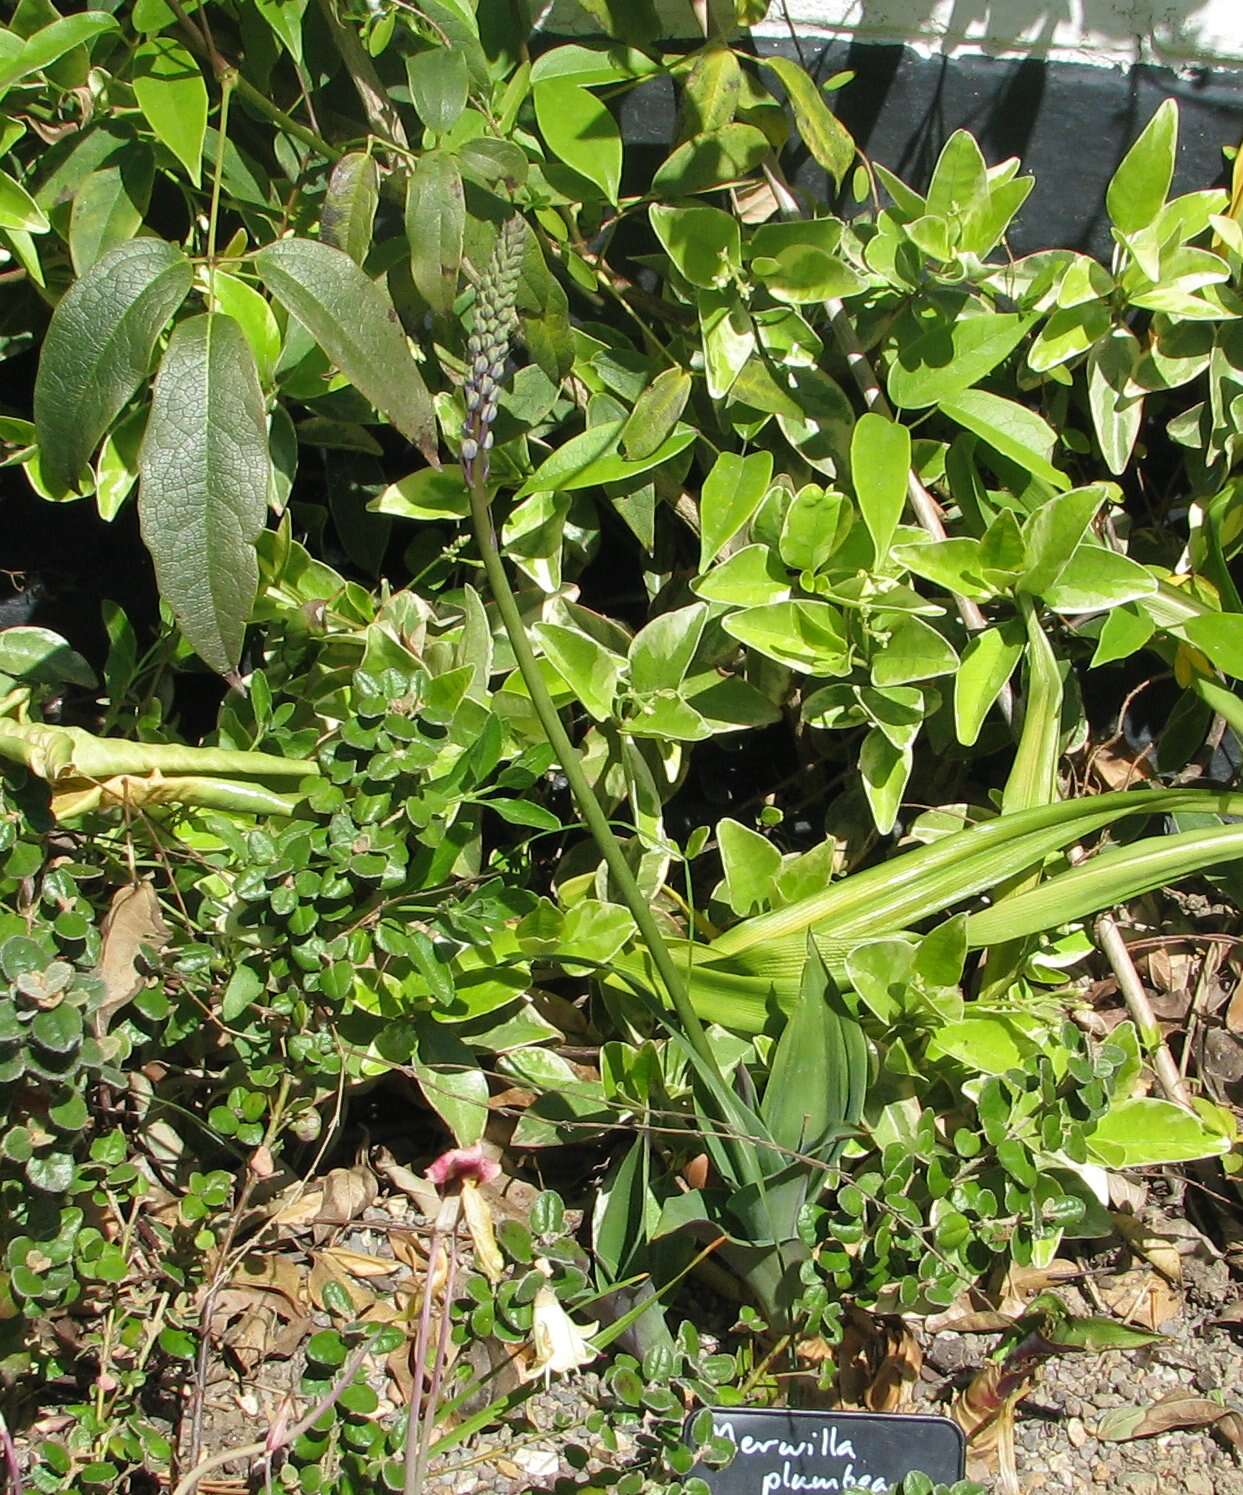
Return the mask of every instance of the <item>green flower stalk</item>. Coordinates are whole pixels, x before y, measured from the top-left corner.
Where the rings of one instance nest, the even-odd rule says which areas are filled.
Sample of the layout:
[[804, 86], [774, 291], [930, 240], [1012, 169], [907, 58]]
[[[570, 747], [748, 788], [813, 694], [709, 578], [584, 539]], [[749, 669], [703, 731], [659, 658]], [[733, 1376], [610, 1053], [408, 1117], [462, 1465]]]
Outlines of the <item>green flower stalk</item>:
[[473, 526], [490, 587], [533, 704], [548, 741], [560, 763], [580, 811], [647, 948], [685, 1036], [711, 1075], [724, 1084], [709, 1041], [661, 932], [561, 722], [532, 649], [497, 546], [486, 485], [499, 392], [515, 318], [514, 309], [525, 241], [525, 224], [516, 214], [505, 222], [478, 291], [475, 326], [468, 340], [469, 368], [463, 388], [467, 412], [460, 456], [470, 495]]

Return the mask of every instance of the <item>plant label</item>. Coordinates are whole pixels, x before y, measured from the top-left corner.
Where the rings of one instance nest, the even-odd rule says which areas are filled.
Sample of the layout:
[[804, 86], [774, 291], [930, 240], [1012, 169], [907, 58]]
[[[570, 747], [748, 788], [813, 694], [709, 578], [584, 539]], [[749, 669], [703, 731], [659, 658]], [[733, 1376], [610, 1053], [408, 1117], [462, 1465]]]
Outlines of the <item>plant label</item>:
[[714, 1471], [699, 1465], [693, 1472], [706, 1481], [715, 1495], [785, 1495], [789, 1492], [826, 1492], [830, 1495], [886, 1495], [908, 1474], [920, 1471], [938, 1483], [951, 1483], [964, 1477], [965, 1441], [962, 1430], [950, 1419], [938, 1416], [789, 1410], [713, 1408], [714, 1433], [734, 1444], [736, 1452], [728, 1467]]

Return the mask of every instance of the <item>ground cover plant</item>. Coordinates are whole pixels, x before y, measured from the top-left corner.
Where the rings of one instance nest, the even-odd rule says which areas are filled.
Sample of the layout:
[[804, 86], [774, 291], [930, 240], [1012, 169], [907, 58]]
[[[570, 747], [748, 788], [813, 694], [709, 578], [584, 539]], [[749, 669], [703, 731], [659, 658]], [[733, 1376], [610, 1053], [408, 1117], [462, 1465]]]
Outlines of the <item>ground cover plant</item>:
[[[1204, 1162], [1229, 1208], [1239, 1157], [1234, 1095], [1166, 1045], [1110, 908], [1182, 936], [1233, 931], [1243, 839], [1231, 744], [1243, 726], [1243, 607], [1231, 567], [1241, 541], [1243, 181], [1171, 197], [1179, 117], [1171, 101], [1148, 121], [1108, 187], [1111, 262], [1056, 248], [1014, 260], [1004, 240], [1032, 180], [954, 133], [921, 193], [860, 154], [830, 107], [839, 86], [747, 45], [759, 4], [711, 18], [701, 48], [669, 50], [646, 6], [593, 4], [612, 41], [563, 43], [533, 31], [523, 6], [151, 0], [63, 16], [46, 0], [22, 0], [0, 36], [0, 198], [3, 503], [39, 501], [67, 536], [111, 525], [154, 570], [151, 597], [102, 588], [102, 647], [41, 616], [0, 630], [1, 1351], [7, 1472], [41, 1489], [191, 1490], [226, 1464], [306, 1492], [422, 1487], [439, 1459], [513, 1421], [548, 1376], [604, 1368], [589, 1433], [630, 1449], [617, 1489], [684, 1488], [697, 1453], [725, 1454], [686, 1412], [709, 1403], [843, 1396], [850, 1345], [881, 1327], [986, 1303], [1005, 1334], [953, 1410], [1012, 1483], [1012, 1408], [1050, 1354], [1141, 1345], [1152, 1334], [1001, 1286], [1114, 1234], [1123, 1171]], [[281, 1410], [253, 1401], [260, 1439], [207, 1437], [206, 1384], [223, 1364], [243, 1388], [277, 1360], [295, 1366]], [[625, 145], [616, 110], [632, 91], [674, 88], [679, 132], [655, 163]], [[377, 1175], [418, 1215], [376, 1256], [348, 1233], [376, 1226]], [[491, 1194], [498, 1151], [509, 1173], [548, 1180], [513, 1218]], [[687, 1281], [710, 1283], [734, 1337], [686, 1322]], [[1121, 1022], [1095, 1023], [1085, 993], [1102, 970], [1128, 995]], [[1213, 894], [1207, 912], [1160, 896], [1190, 878]], [[803, 152], [824, 170], [819, 196], [789, 185]], [[1134, 701], [1165, 700], [1140, 742]], [[366, 1289], [403, 1265], [401, 1290]]]

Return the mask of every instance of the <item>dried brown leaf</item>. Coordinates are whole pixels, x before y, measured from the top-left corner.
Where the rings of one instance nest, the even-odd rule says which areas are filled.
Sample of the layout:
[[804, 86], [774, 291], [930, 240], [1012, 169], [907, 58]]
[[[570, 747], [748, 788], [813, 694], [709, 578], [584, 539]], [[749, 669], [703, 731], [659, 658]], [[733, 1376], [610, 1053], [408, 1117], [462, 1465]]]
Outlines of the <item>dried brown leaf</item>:
[[1102, 1279], [1096, 1284], [1101, 1304], [1123, 1321], [1154, 1331], [1178, 1313], [1181, 1306], [1181, 1295], [1172, 1288], [1166, 1278], [1148, 1266], [1140, 1266]]
[[305, 1288], [305, 1275], [302, 1266], [290, 1257], [255, 1252], [248, 1255], [239, 1262], [229, 1285], [232, 1290], [259, 1292], [278, 1294], [285, 1299], [293, 1313], [304, 1313], [308, 1306]]
[[336, 1283], [350, 1299], [356, 1313], [361, 1315], [369, 1310], [375, 1301], [375, 1296], [354, 1277], [336, 1267], [327, 1251], [315, 1254], [308, 1280], [308, 1288], [311, 1299], [316, 1307], [332, 1312], [331, 1305], [325, 1302], [324, 1291], [329, 1283]]
[[325, 1248], [321, 1255], [340, 1271], [364, 1280], [394, 1275], [400, 1268], [400, 1263], [392, 1257], [385, 1258], [340, 1247]]
[[1097, 1425], [1096, 1436], [1103, 1441], [1125, 1441], [1161, 1435], [1175, 1429], [1215, 1427], [1236, 1444], [1240, 1428], [1240, 1413], [1204, 1396], [1176, 1389], [1148, 1407], [1126, 1407], [1113, 1409], [1103, 1414]]
[[1154, 1231], [1141, 1220], [1124, 1213], [1117, 1213], [1112, 1216], [1116, 1228], [1132, 1253], [1146, 1261], [1172, 1285], [1176, 1286], [1182, 1283], [1181, 1250], [1178, 1241], [1171, 1236]]
[[160, 952], [167, 943], [171, 934], [163, 919], [154, 887], [150, 882], [143, 881], [117, 889], [103, 923], [101, 953], [94, 974], [104, 983], [106, 995], [93, 1017], [99, 1035], [106, 1032], [113, 1016], [143, 988], [145, 980], [136, 963], [143, 945]]

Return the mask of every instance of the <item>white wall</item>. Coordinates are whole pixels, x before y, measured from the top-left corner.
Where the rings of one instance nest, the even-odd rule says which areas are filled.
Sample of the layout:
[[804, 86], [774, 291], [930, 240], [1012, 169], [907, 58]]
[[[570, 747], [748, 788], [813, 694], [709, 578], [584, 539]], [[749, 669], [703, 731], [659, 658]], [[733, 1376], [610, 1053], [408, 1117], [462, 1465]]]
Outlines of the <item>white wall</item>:
[[[1121, 67], [1139, 60], [1177, 67], [1243, 65], [1243, 0], [784, 0], [791, 24], [804, 36], [885, 43], [903, 42], [927, 54], [984, 53], [997, 56], [1043, 57]], [[551, 0], [543, 25], [549, 30], [581, 34], [597, 29], [573, 0]], [[690, 38], [698, 34], [689, 0], [657, 0], [658, 9], [668, 20], [669, 36]], [[781, 0], [771, 0], [768, 17], [755, 34], [774, 38], [789, 35]], [[713, 9], [731, 13], [730, 0], [712, 0]]]

